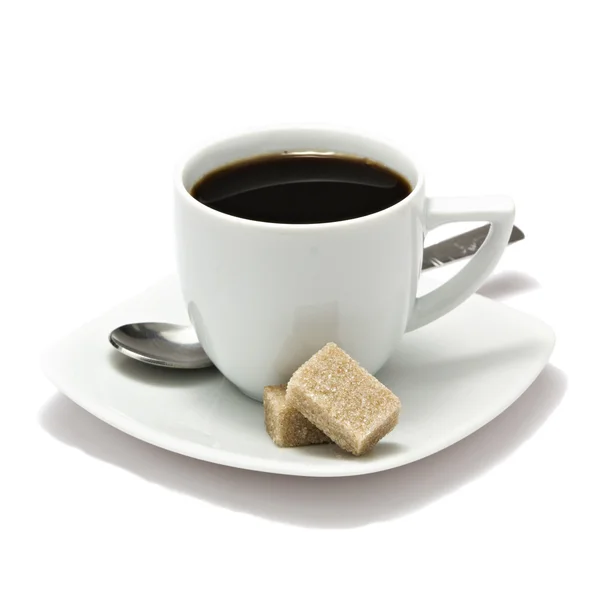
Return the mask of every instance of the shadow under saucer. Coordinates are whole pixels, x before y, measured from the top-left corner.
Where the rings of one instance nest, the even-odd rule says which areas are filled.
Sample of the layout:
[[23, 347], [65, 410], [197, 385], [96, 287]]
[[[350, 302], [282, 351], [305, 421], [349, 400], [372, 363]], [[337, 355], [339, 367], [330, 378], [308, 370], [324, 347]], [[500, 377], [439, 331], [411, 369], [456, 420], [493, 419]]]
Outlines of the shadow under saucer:
[[[522, 396], [497, 418], [465, 439], [431, 456], [398, 468], [368, 475], [340, 478], [318, 478], [286, 476], [231, 468], [194, 459], [164, 450], [127, 435], [96, 418], [61, 394], [55, 394], [40, 412], [39, 421], [43, 429], [58, 440], [103, 461], [129, 471], [142, 478], [170, 489], [239, 512], [244, 512], [264, 518], [306, 527], [331, 528], [351, 528], [399, 517], [421, 509], [482, 475], [506, 458], [539, 429], [560, 403], [567, 388], [567, 378], [564, 372], [549, 364]], [[387, 451], [383, 441], [379, 451]]]

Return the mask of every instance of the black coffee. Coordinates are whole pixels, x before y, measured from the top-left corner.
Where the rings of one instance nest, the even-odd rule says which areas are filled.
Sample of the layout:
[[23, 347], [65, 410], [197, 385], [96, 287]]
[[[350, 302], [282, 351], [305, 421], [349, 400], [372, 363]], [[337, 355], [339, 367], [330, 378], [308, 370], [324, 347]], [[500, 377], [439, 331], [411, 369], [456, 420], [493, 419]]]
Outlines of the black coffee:
[[301, 154], [282, 154], [263, 156], [232, 164], [210, 173], [197, 182], [191, 190], [191, 195], [200, 202], [216, 210], [233, 216], [256, 221], [293, 224], [322, 223], [340, 221], [361, 217], [386, 209], [407, 197], [411, 191], [411, 186], [402, 176], [372, 161], [341, 155], [315, 155]]

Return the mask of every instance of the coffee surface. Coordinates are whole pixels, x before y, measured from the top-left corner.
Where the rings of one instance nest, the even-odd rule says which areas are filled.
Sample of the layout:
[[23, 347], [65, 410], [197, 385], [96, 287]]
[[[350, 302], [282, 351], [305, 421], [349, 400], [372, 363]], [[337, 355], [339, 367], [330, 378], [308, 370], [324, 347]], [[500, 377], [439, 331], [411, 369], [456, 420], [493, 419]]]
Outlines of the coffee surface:
[[289, 153], [261, 156], [231, 164], [207, 174], [194, 185], [190, 192], [195, 199], [213, 209], [229, 215], [251, 220], [275, 223], [302, 224], [334, 222], [358, 218], [386, 209], [407, 197], [412, 190], [410, 184], [400, 175], [381, 165], [365, 159], [336, 154]]

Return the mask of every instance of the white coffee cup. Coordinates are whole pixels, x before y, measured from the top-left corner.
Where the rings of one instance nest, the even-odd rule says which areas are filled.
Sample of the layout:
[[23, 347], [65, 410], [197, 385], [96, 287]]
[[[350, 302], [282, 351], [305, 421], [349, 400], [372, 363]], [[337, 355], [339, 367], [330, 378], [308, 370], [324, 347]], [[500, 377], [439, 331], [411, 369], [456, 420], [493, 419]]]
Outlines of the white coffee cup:
[[[335, 342], [371, 373], [376, 373], [390, 357], [405, 332], [419, 328], [443, 316], [474, 293], [498, 262], [508, 242], [514, 218], [513, 200], [503, 196], [430, 198], [425, 195], [423, 176], [410, 159], [388, 144], [354, 133], [327, 129], [297, 128], [260, 131], [233, 137], [202, 148], [187, 159], [177, 171], [175, 180], [176, 238], [179, 278], [190, 319], [204, 349], [217, 368], [245, 394], [260, 401], [264, 386], [286, 383], [296, 368], [328, 342]], [[327, 151], [369, 158], [404, 176], [412, 185], [412, 193], [391, 207], [359, 218], [321, 224], [282, 224], [254, 221], [224, 214], [194, 199], [189, 192], [197, 181], [215, 169], [241, 159], [284, 152]], [[430, 293], [417, 297], [425, 233], [443, 224], [470, 221], [490, 221], [491, 231], [480, 249], [457, 275]]]

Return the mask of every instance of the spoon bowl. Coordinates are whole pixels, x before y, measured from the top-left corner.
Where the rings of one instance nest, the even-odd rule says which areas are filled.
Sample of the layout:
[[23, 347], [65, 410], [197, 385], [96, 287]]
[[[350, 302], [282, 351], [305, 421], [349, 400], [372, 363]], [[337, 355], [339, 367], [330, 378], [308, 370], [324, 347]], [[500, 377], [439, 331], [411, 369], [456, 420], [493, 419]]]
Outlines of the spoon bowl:
[[192, 327], [158, 322], [139, 323], [127, 324], [117, 328], [110, 333], [109, 339], [111, 344], [122, 353], [134, 359], [156, 366], [183, 369], [197, 369], [212, 366], [212, 363], [201, 346]]

